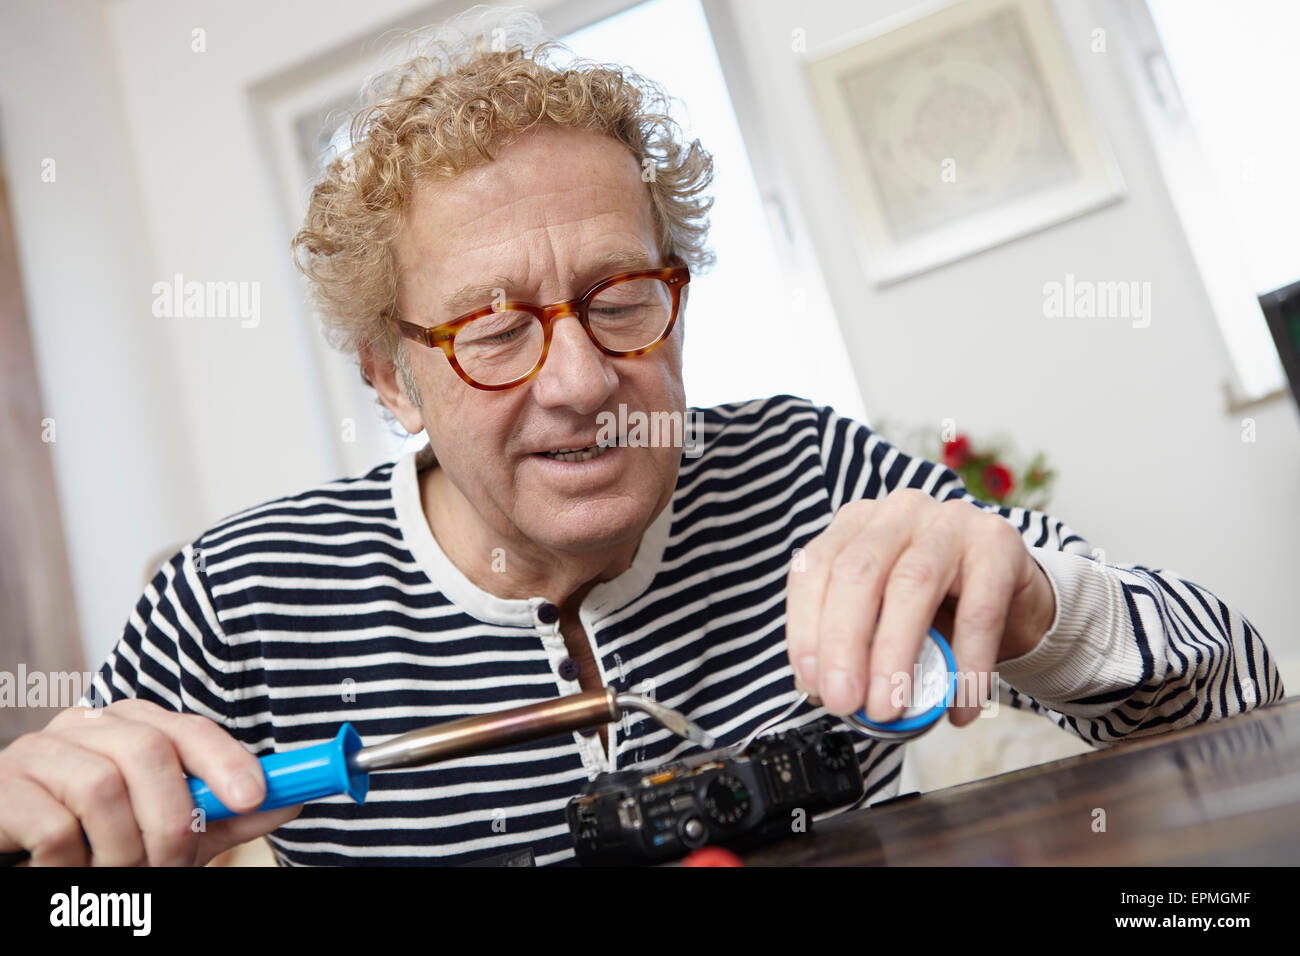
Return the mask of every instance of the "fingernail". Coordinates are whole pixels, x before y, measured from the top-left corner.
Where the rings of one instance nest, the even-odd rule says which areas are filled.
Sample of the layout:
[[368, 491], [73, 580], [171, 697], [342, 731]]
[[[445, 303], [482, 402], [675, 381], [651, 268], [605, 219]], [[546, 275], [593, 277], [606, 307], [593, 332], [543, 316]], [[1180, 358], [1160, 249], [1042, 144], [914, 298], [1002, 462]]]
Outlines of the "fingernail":
[[889, 699], [889, 683], [885, 677], [881, 675], [872, 676], [868, 704], [868, 718], [878, 723], [890, 721], [895, 717], [894, 710]]
[[818, 687], [817, 679], [818, 675], [817, 658], [813, 655], [808, 655], [801, 658], [799, 662], [799, 670], [804, 689], [814, 693]]
[[860, 697], [854, 682], [848, 672], [842, 669], [833, 669], [827, 673], [822, 683], [823, 697], [827, 710], [834, 714], [845, 715], [856, 709], [860, 704]]
[[243, 772], [233, 778], [230, 788], [236, 800], [243, 804], [251, 804], [260, 803], [259, 797], [261, 790], [251, 774]]

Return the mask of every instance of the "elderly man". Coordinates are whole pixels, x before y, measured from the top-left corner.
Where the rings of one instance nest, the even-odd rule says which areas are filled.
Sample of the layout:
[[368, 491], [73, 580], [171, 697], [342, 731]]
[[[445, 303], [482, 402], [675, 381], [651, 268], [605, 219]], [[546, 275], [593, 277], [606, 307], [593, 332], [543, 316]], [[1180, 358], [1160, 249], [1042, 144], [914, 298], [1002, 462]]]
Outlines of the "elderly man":
[[[644, 719], [416, 769], [375, 774], [364, 806], [340, 797], [210, 824], [194, 834], [183, 771], [203, 776], [233, 809], [252, 811], [265, 793], [255, 757], [330, 739], [345, 720], [370, 744], [422, 726], [606, 686], [651, 694], [732, 744], [793, 703], [798, 684], [816, 695], [789, 717], [791, 727], [867, 707], [873, 720], [898, 716], [890, 677], [909, 671], [930, 625], [951, 638], [959, 670], [1005, 681], [1009, 697], [1097, 746], [1227, 716], [1283, 696], [1277, 671], [1251, 624], [1205, 590], [1166, 571], [1098, 564], [1082, 537], [1048, 515], [978, 503], [948, 469], [903, 455], [867, 428], [799, 398], [781, 396], [701, 410], [700, 456], [657, 433], [608, 435], [608, 422], [656, 412], [686, 416], [681, 364], [691, 270], [703, 267], [708, 154], [680, 144], [647, 81], [588, 63], [564, 73], [546, 66], [547, 50], [439, 47], [381, 78], [353, 130], [354, 147], [324, 173], [296, 247], [323, 316], [402, 428], [429, 434], [425, 451], [225, 519], [173, 557], [148, 586], [98, 679], [109, 706], [92, 719], [73, 709], [0, 755], [0, 850], [28, 847], [37, 863], [201, 863], [226, 846], [266, 832], [283, 864], [469, 863], [527, 847], [541, 864], [573, 857], [563, 806], [595, 772], [658, 764], [691, 746]], [[856, 735], [866, 803], [897, 792], [903, 745]], [[978, 715], [978, 700], [950, 712], [958, 726]]]

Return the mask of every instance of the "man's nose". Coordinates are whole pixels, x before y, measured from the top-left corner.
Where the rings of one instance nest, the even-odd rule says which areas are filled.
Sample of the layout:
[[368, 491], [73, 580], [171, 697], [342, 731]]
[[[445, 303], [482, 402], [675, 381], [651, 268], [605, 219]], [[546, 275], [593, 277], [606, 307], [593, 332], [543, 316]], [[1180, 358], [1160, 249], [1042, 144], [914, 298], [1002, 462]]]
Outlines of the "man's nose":
[[574, 312], [555, 318], [550, 345], [544, 365], [538, 374], [537, 397], [542, 405], [569, 405], [584, 413], [595, 411], [603, 404], [618, 383], [609, 359], [594, 344]]

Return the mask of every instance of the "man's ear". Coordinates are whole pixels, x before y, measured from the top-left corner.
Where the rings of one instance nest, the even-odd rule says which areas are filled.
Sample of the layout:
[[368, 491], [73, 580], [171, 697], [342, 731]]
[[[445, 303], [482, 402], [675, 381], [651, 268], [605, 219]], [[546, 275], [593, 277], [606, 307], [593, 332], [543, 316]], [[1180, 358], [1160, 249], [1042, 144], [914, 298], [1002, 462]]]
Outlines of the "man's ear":
[[375, 389], [381, 402], [408, 433], [416, 434], [425, 428], [420, 409], [416, 407], [401, 385], [398, 372], [392, 360], [380, 356], [370, 344], [359, 344], [358, 355], [362, 373]]

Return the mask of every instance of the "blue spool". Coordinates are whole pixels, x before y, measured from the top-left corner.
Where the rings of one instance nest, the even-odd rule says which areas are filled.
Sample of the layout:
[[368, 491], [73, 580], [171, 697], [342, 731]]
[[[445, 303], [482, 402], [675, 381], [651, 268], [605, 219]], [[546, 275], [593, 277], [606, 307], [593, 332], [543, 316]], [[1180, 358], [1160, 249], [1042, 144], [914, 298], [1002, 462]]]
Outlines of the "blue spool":
[[[928, 634], [929, 641], [940, 652], [945, 669], [944, 694], [942, 699], [922, 712], [909, 715], [906, 713], [896, 720], [882, 723], [869, 720], [865, 707], [848, 717], [847, 722], [864, 734], [892, 740], [907, 739], [918, 736], [938, 722], [955, 697], [957, 676], [954, 656], [948, 642], [932, 627]], [[913, 688], [913, 693], [917, 694], [932, 682], [938, 659], [923, 646], [918, 662], [922, 665], [921, 678], [922, 688]]]

